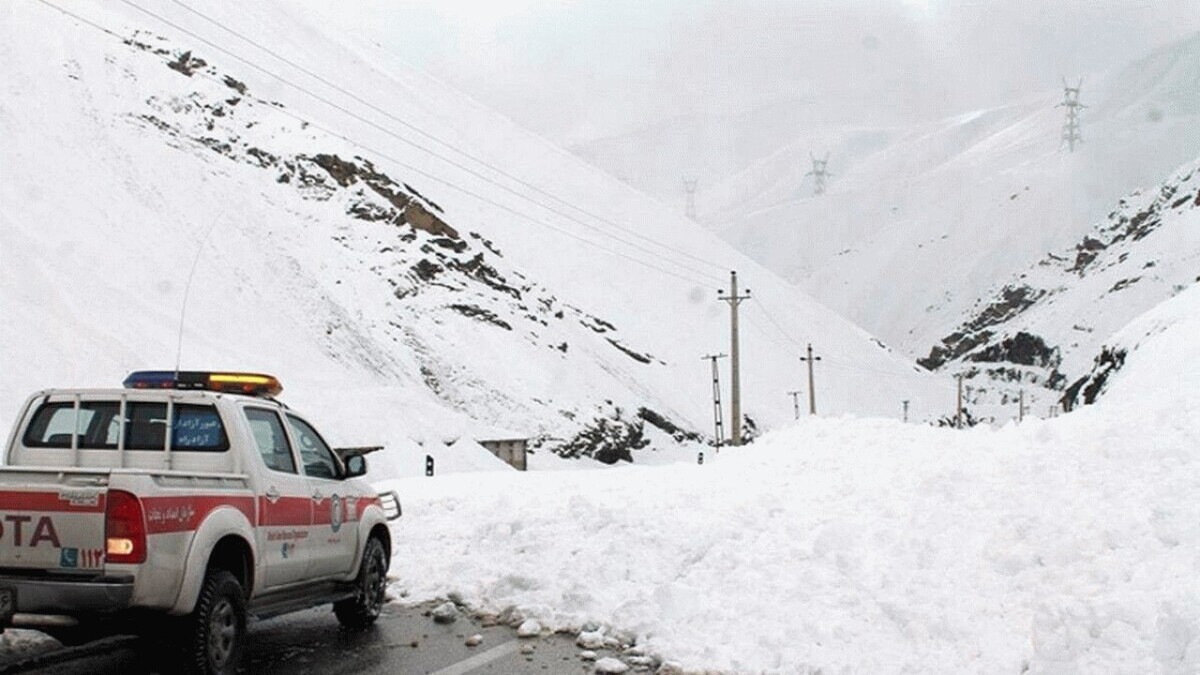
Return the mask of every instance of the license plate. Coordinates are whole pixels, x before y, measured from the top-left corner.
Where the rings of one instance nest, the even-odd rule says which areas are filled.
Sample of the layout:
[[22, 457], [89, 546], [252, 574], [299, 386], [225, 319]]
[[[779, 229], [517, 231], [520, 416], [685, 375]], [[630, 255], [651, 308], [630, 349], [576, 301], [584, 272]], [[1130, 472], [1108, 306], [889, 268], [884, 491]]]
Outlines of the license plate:
[[16, 589], [11, 587], [0, 587], [0, 625], [5, 625], [10, 623], [16, 610]]

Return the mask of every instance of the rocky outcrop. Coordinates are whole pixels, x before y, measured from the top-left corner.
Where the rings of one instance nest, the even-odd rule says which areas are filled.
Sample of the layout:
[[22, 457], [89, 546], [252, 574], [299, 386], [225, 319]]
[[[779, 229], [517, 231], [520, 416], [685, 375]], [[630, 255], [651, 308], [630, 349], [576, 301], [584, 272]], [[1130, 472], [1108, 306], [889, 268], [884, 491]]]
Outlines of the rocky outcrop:
[[1089, 405], [1095, 402], [1103, 392], [1110, 377], [1122, 368], [1128, 351], [1121, 348], [1111, 348], [1105, 347], [1096, 358], [1091, 372], [1087, 375], [1078, 379], [1069, 387], [1065, 390], [1060, 400], [1065, 410], [1070, 410], [1079, 405]]
[[[1136, 192], [1119, 201], [1115, 209], [1069, 250], [1049, 254], [999, 289], [992, 298], [980, 301], [955, 330], [941, 339], [919, 363], [930, 370], [946, 369], [953, 364], [993, 364], [984, 368], [966, 368], [973, 378], [987, 378], [998, 400], [1004, 400], [1017, 387], [1035, 385], [1058, 391], [1071, 382], [1061, 397], [1065, 405], [1089, 403], [1102, 393], [1106, 374], [1119, 367], [1123, 357], [1114, 351], [1103, 351], [1090, 374], [1082, 374], [1087, 364], [1080, 357], [1100, 347], [1097, 341], [1121, 327], [1127, 321], [1193, 283], [1194, 263], [1189, 263], [1200, 249], [1186, 244], [1200, 239], [1174, 228], [1189, 227], [1193, 220], [1180, 216], [1200, 205], [1200, 161], [1178, 172], [1154, 191]], [[1165, 237], [1154, 237], [1161, 229]]]

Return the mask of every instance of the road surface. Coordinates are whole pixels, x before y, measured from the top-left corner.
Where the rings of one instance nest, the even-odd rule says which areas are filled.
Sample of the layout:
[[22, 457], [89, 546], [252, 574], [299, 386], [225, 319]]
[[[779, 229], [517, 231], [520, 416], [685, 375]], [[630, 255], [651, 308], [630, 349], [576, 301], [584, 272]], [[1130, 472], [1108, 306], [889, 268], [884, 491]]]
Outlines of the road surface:
[[[243, 672], [258, 675], [308, 673], [326, 675], [583, 675], [593, 672], [592, 664], [580, 659], [571, 635], [550, 635], [529, 639], [518, 639], [515, 630], [507, 626], [484, 627], [463, 615], [453, 624], [437, 624], [428, 615], [431, 605], [404, 607], [390, 603], [374, 628], [358, 633], [341, 630], [328, 606], [252, 624]], [[140, 655], [143, 650], [135, 639], [108, 642], [91, 653], [63, 663], [42, 663], [16, 670], [0, 665], [0, 674], [18, 672], [30, 675], [149, 675], [154, 672]], [[471, 648], [465, 645], [468, 636], [482, 634], [482, 643]]]

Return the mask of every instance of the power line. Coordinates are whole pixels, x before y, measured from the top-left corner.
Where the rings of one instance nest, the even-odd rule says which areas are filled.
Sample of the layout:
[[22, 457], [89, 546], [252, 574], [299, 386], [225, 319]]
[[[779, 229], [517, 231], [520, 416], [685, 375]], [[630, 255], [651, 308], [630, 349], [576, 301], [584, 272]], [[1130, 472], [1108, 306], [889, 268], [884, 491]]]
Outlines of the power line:
[[[882, 377], [888, 377], [898, 379], [908, 379], [909, 376], [897, 373], [884, 371], [834, 359], [827, 361], [828, 365], [844, 369], [857, 371], [875, 375]], [[914, 370], [914, 375], [921, 375], [921, 372]]]
[[[898, 373], [885, 371], [834, 359], [830, 359], [826, 356], [822, 358], [829, 365], [845, 369], [857, 371], [895, 379], [903, 379], [907, 380], [909, 376]], [[776, 330], [783, 337], [794, 347], [803, 347], [803, 343], [797, 340], [789, 334], [768, 310], [759, 297], [754, 297], [764, 316]], [[772, 339], [777, 345], [788, 348], [783, 342]], [[914, 374], [920, 374], [919, 370]], [[750, 321], [754, 321], [752, 316]]]
[[[274, 110], [297, 121], [310, 126], [324, 133], [389, 161], [400, 167], [422, 176], [429, 180], [513, 215], [527, 219], [530, 223], [546, 228], [616, 256], [687, 282], [701, 286], [720, 281], [718, 277], [704, 273], [672, 260], [666, 259], [657, 253], [620, 239], [595, 228], [590, 228], [603, 236], [607, 236], [645, 254], [659, 258], [706, 279], [702, 281], [664, 268], [637, 258], [536, 218], [533, 216], [442, 178], [322, 125], [311, 121], [285, 108], [279, 107]], [[126, 39], [107, 28], [46, 0], [36, 0], [41, 3], [121, 41]], [[216, 83], [225, 84], [220, 80], [202, 71], [195, 71], [201, 76]], [[158, 59], [169, 62], [160, 55], [155, 55]], [[335, 104], [329, 104], [350, 114]]]
[[[469, 159], [526, 188], [625, 233], [695, 261], [724, 271], [725, 267], [705, 259], [674, 248], [634, 230], [626, 228], [621, 225], [543, 189], [426, 131], [414, 124], [380, 107], [288, 58], [178, 0], [170, 0], [176, 5], [265, 53], [410, 130], [465, 158]], [[401, 140], [445, 161], [450, 160], [408, 139]], [[138, 7], [129, 0], [121, 0], [127, 4]], [[457, 164], [452, 164], [460, 169], [469, 170]], [[204, 39], [189, 33], [198, 39]], [[142, 11], [149, 12], [139, 7]]]
[[[126, 5], [161, 22], [258, 71], [377, 130], [519, 198], [584, 227], [601, 233], [630, 246], [636, 246], [600, 229], [570, 214], [532, 198], [480, 172], [401, 135], [322, 96], [172, 21], [129, 0], [120, 0]], [[545, 191], [449, 144], [365, 100], [349, 91], [263, 47], [255, 45], [263, 51], [374, 110], [480, 164], [495, 172], [603, 222], [620, 231], [676, 254], [724, 270], [723, 266], [676, 249], [642, 234], [606, 220]], [[192, 13], [251, 44], [255, 44], [252, 40], [197, 11], [187, 8]], [[698, 274], [706, 274], [675, 261], [678, 266]]]
[[798, 347], [802, 344], [793, 338], [771, 314], [767, 310], [765, 305], [761, 302], [761, 298], [755, 297], [754, 299], [764, 315], [768, 320], [779, 332], [782, 336], [795, 346]]

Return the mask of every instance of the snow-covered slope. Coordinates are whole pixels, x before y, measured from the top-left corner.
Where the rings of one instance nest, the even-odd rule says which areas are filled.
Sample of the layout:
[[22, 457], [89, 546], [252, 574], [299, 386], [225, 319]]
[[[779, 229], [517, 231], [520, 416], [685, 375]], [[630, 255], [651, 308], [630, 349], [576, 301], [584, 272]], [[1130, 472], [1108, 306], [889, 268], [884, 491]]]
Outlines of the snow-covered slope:
[[[732, 179], [707, 198], [722, 203], [703, 214], [705, 220], [743, 251], [809, 290], [813, 295], [914, 356], [922, 356], [985, 291], [1018, 269], [1079, 240], [1118, 198], [1137, 188], [1158, 183], [1170, 170], [1200, 154], [1200, 34], [1157, 51], [1125, 69], [1083, 81], [1082, 143], [1073, 154], [1059, 147], [1064, 115], [1060, 92], [1053, 91], [998, 109], [973, 112], [913, 131], [861, 130], [801, 138]], [[801, 181], [810, 164], [808, 153], [833, 144], [827, 195], [814, 199]], [[856, 138], [879, 138], [884, 146], [864, 157], [846, 144]]]
[[1110, 337], [1137, 316], [1200, 280], [1200, 160], [1188, 163], [1156, 189], [1137, 192], [1120, 201], [1114, 210], [1071, 248], [1047, 255], [1043, 260], [1007, 280], [973, 307], [964, 320], [921, 360], [922, 366], [967, 372], [975, 381], [974, 391], [978, 397], [987, 397], [989, 389], [999, 389], [1001, 399], [1013, 397], [1017, 388], [1033, 385], [1050, 389], [1039, 398], [1057, 400], [1065, 387], [1071, 400], [1076, 397], [1071, 385], [1090, 370], [1094, 358], [1111, 344]]
[[[1200, 360], [1196, 354], [1196, 335], [1200, 334], [1200, 283], [1194, 283], [1176, 296], [1157, 305], [1108, 338], [1095, 360], [1095, 367], [1084, 377], [1073, 383], [1066, 396], [1070, 405], [1091, 404], [1102, 398], [1114, 405], [1137, 405], [1145, 399], [1159, 401], [1165, 409], [1192, 396], [1200, 379]], [[1169, 421], [1178, 427], [1181, 420]], [[1181, 417], [1188, 413], [1180, 410]]]
[[[160, 4], [72, 2], [73, 18], [31, 0], [3, 4], [0, 190], [0, 309], [3, 313], [0, 415], [9, 420], [26, 392], [47, 386], [112, 385], [135, 367], [173, 367], [181, 339], [183, 367], [267, 370], [282, 377], [288, 402], [308, 410], [338, 442], [385, 441], [392, 449], [387, 471], [419, 472], [425, 454], [445, 453], [464, 467], [489, 465], [474, 440], [499, 436], [538, 437], [546, 448], [576, 447], [602, 426], [610, 441], [586, 449], [621, 451], [651, 440], [640, 461], [693, 442], [688, 438], [711, 427], [711, 381], [703, 354], [728, 349], [728, 307], [715, 296], [735, 268], [756, 299], [743, 304], [743, 410], [762, 427], [791, 418], [791, 400], [784, 394], [802, 381], [798, 350], [810, 340], [824, 356], [818, 396], [823, 413], [898, 413], [900, 399], [912, 399], [916, 417], [941, 415], [953, 402], [940, 378], [920, 374], [857, 329], [684, 219], [424, 76], [327, 28], [286, 2]], [[231, 28], [254, 33], [253, 45], [227, 30]]]
[[808, 420], [766, 436], [751, 448], [664, 476], [661, 467], [633, 467], [585, 479], [495, 474], [443, 482], [401, 481], [409, 514], [399, 533], [408, 570], [396, 584], [414, 600], [456, 595], [478, 611], [536, 617], [550, 628], [579, 630], [589, 623], [698, 673], [980, 673], [1189, 675], [1200, 671], [1200, 587], [1196, 583], [1200, 533], [1200, 351], [1200, 285], [1195, 285], [1131, 323], [1114, 341], [1131, 351], [1100, 402], [1054, 419], [959, 431], [881, 420]]

